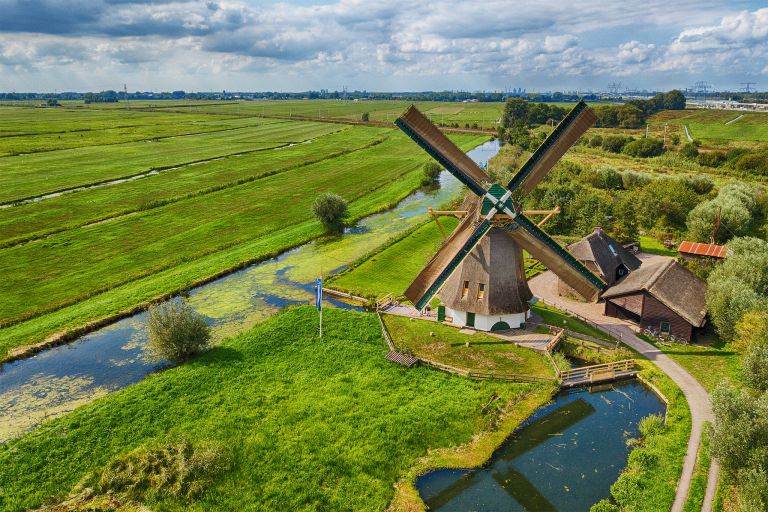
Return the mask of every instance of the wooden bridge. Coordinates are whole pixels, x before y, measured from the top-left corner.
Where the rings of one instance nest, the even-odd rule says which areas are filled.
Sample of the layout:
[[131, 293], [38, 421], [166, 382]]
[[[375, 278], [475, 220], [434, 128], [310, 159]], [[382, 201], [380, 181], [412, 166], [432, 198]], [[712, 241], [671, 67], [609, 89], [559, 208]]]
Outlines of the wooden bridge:
[[560, 372], [561, 387], [566, 388], [627, 378], [636, 376], [638, 372], [637, 368], [633, 359], [619, 361], [576, 368]]

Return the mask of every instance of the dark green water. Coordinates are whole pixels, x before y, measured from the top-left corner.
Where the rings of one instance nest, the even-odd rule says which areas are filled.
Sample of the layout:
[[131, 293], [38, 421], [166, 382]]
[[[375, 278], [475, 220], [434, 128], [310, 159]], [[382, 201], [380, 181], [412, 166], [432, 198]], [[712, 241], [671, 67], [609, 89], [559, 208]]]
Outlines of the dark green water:
[[417, 488], [430, 510], [465, 512], [529, 511], [534, 512], [571, 512], [588, 511], [593, 504], [609, 496], [611, 486], [625, 466], [630, 451], [626, 443], [628, 439], [638, 437], [638, 421], [649, 414], [664, 414], [664, 405], [656, 395], [638, 381], [625, 381], [591, 389], [575, 389], [562, 392], [548, 405], [537, 410], [505, 441], [486, 466], [477, 470], [436, 470], [417, 478]]

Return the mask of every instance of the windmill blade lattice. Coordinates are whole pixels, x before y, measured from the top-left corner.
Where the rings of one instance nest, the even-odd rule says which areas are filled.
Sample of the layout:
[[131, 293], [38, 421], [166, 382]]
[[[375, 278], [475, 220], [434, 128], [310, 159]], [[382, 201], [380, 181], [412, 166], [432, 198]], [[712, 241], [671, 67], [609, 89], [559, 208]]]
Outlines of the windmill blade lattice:
[[534, 257], [538, 259], [570, 286], [587, 299], [594, 300], [607, 285], [550, 237], [522, 214], [519, 207], [511, 198], [513, 191], [520, 190], [522, 196], [528, 194], [548, 173], [567, 150], [597, 120], [594, 114], [581, 100], [550, 135], [505, 188], [498, 184], [487, 186], [491, 178], [412, 105], [395, 123], [402, 130], [474, 193], [483, 198], [480, 209], [474, 208], [462, 221], [408, 288], [405, 295], [419, 309], [423, 309], [461, 263], [492, 227], [502, 227]]

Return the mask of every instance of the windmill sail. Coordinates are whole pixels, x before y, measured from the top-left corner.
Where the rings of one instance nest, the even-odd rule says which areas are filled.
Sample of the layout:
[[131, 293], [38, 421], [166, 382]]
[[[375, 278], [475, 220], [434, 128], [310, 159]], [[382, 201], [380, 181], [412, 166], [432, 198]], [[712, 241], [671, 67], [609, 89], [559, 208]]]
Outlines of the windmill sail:
[[593, 273], [577, 259], [521, 213], [507, 227], [510, 234], [526, 251], [541, 262], [578, 293], [588, 300], [596, 300], [599, 294], [607, 287], [606, 283]]
[[486, 220], [478, 223], [473, 211], [469, 213], [462, 221], [447, 240], [442, 245], [435, 256], [431, 259], [414, 280], [405, 292], [405, 296], [420, 310], [425, 307], [459, 265], [469, 254], [491, 227], [491, 223]]
[[561, 122], [523, 166], [506, 187], [513, 192], [518, 188], [524, 197], [543, 180], [549, 172], [571, 146], [594, 124], [597, 118], [593, 111], [587, 107], [586, 103], [580, 101]]
[[482, 186], [483, 182], [490, 182], [490, 177], [468, 156], [463, 152], [452, 142], [417, 109], [413, 105], [395, 121], [396, 125], [425, 150], [452, 174], [479, 196], [485, 195], [485, 190]]

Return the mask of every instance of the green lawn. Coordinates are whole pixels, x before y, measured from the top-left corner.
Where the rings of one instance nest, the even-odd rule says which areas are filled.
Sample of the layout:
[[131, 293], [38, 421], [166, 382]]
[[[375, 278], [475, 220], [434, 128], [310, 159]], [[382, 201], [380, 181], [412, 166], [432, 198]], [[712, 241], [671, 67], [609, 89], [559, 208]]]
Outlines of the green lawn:
[[675, 343], [656, 346], [671, 357], [687, 370], [710, 392], [722, 381], [735, 385], [740, 385], [741, 379], [741, 369], [740, 354], [733, 350], [730, 344], [725, 343], [718, 339], [703, 340], [712, 344], [704, 346], [699, 344], [684, 345]]
[[[391, 315], [382, 315], [383, 319], [394, 344], [400, 349], [430, 360], [464, 369], [501, 373], [510, 373], [555, 379], [553, 368], [542, 354], [531, 349], [524, 348], [479, 332], [470, 335], [462, 333], [458, 329], [435, 322]], [[465, 346], [468, 341], [470, 346]]]
[[489, 425], [480, 408], [496, 393], [506, 402], [540, 389], [530, 385], [472, 381], [425, 368], [407, 369], [384, 360], [386, 350], [376, 316], [330, 309], [326, 313], [323, 340], [316, 337], [317, 311], [307, 306], [288, 311], [178, 368], [167, 370], [43, 425], [34, 432], [0, 447], [0, 509], [8, 511], [24, 510], [67, 495], [80, 480], [93, 484], [104, 466], [136, 449], [186, 439], [195, 447], [216, 447], [228, 462], [213, 471], [203, 492], [192, 499], [169, 496], [133, 496], [156, 510], [384, 510], [394, 494], [393, 484], [430, 449], [465, 444]]
[[558, 309], [540, 302], [532, 305], [532, 312], [542, 317], [544, 323], [563, 328], [579, 333], [605, 340], [613, 340], [610, 336], [604, 332], [583, 321], [573, 317]]
[[678, 253], [676, 249], [667, 249], [662, 242], [651, 236], [640, 236], [640, 248], [641, 252], [665, 256], [676, 257]]
[[[371, 296], [378, 297], [391, 293], [400, 297], [411, 281], [435, 253], [444, 240], [435, 222], [427, 222], [405, 237], [377, 252], [361, 263], [331, 281], [331, 287], [367, 297]], [[453, 230], [459, 221], [452, 217], [441, 217], [440, 222], [447, 233]]]

